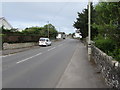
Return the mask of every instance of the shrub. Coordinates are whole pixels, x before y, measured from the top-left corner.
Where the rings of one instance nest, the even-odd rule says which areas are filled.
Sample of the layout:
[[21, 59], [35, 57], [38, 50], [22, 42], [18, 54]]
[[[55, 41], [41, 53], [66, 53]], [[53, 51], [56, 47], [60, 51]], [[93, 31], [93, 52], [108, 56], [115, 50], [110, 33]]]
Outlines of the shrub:
[[120, 62], [120, 49], [116, 49], [112, 52], [109, 52], [108, 55], [112, 56], [114, 59]]
[[102, 37], [104, 36], [99, 35], [94, 39], [95, 43], [96, 48], [97, 47], [110, 56], [111, 56], [116, 60], [120, 62], [120, 48], [116, 46], [116, 43], [111, 39], [107, 37], [107, 38]]
[[95, 38], [95, 46], [96, 46], [103, 51], [108, 54], [108, 53], [113, 51], [115, 48], [115, 42], [109, 38], [105, 38], [101, 36], [99, 36]]

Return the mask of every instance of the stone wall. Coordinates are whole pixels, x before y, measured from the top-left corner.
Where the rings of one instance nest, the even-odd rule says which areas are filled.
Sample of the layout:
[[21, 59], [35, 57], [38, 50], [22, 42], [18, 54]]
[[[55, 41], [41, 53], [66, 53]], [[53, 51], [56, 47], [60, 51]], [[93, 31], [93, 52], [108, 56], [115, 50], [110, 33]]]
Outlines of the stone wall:
[[111, 88], [115, 88], [120, 89], [120, 63], [116, 61], [110, 56], [107, 55], [99, 49], [93, 45], [91, 47], [92, 52], [91, 56], [93, 60], [94, 58], [94, 60], [97, 65], [99, 72], [101, 72], [102, 75], [105, 80], [105, 83]]
[[30, 42], [32, 43], [17, 43], [13, 44], [5, 43], [3, 44], [3, 48], [4, 50], [9, 49], [13, 49], [22, 48], [34, 46], [38, 45], [38, 43]]

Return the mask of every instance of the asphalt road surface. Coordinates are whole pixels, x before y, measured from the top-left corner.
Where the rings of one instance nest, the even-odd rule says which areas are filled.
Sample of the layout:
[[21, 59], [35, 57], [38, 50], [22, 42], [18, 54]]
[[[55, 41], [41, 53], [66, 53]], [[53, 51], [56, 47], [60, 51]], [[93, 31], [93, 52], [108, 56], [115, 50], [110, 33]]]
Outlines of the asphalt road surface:
[[74, 53], [77, 46], [80, 42], [81, 41], [71, 39], [67, 39], [60, 42], [53, 43], [52, 46], [35, 48], [36, 49], [32, 49], [22, 52], [7, 56], [3, 57], [2, 58], [2, 87], [5, 88], [55, 88], [59, 81], [66, 68], [70, 61]]

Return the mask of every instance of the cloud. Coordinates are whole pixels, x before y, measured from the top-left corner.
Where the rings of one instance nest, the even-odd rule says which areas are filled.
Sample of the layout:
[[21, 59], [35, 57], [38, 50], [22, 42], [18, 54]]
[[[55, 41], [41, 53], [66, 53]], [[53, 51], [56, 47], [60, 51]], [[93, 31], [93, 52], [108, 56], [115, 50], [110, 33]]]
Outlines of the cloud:
[[3, 14], [4, 17], [15, 27], [20, 28], [24, 28], [33, 26], [37, 26], [39, 25], [41, 26], [48, 23], [46, 22], [49, 21], [54, 25], [58, 28], [62, 28], [62, 30], [68, 33], [70, 32], [74, 32], [73, 23], [75, 20], [77, 16], [77, 12], [82, 12], [83, 9], [87, 7], [87, 2], [4, 2], [2, 6]]

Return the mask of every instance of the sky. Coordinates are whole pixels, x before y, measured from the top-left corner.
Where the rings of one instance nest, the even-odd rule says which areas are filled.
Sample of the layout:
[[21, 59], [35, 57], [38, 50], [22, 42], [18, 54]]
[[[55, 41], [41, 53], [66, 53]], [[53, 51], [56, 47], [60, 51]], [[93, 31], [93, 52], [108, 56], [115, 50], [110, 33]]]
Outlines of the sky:
[[5, 17], [8, 22], [15, 28], [24, 29], [27, 27], [38, 26], [43, 26], [48, 23], [48, 21], [55, 26], [58, 31], [67, 33], [71, 33], [75, 32], [75, 28], [73, 26], [74, 21], [76, 21], [77, 16], [77, 12], [83, 12], [81, 11], [88, 7], [87, 6], [88, 2], [2, 2], [2, 16], [0, 16], [1, 17]]

